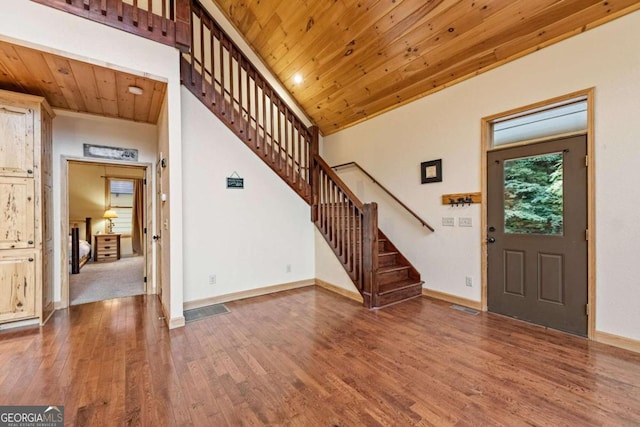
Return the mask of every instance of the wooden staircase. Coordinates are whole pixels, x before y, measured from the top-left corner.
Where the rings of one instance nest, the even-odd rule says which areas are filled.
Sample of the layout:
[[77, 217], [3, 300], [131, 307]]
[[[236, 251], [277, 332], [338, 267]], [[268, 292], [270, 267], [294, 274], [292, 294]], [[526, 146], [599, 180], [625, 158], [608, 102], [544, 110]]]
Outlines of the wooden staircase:
[[369, 308], [378, 308], [420, 296], [422, 283], [418, 272], [379, 229], [376, 203], [364, 204], [353, 194], [336, 173], [319, 155], [318, 127], [307, 127], [213, 19], [197, 0], [163, 0], [129, 4], [128, 0], [33, 0], [41, 3], [157, 41], [178, 47], [182, 52], [180, 62], [182, 83], [305, 201], [311, 205], [312, 220], [340, 261], [364, 299], [364, 305]]
[[181, 69], [182, 83], [242, 141], [311, 206], [313, 221], [340, 261], [364, 299], [364, 305], [369, 308], [379, 308], [422, 295], [422, 283], [419, 273], [377, 227], [377, 207], [375, 203], [364, 204], [353, 194], [336, 173], [319, 155], [319, 137], [317, 127], [307, 128], [267, 81], [199, 3], [193, 0], [191, 4], [192, 50], [181, 55]]

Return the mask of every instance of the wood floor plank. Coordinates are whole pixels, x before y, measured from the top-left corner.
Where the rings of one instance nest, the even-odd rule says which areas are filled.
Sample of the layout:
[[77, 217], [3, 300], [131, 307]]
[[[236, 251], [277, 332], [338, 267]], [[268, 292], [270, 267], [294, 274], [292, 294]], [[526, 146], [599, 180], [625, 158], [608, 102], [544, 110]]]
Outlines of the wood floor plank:
[[294, 426], [401, 425], [640, 425], [640, 355], [484, 312], [475, 317], [449, 308], [449, 304], [427, 299], [414, 300], [378, 311], [367, 311], [356, 303], [319, 288], [305, 288], [226, 304], [231, 312], [187, 324], [185, 328], [169, 331], [163, 323], [159, 302], [153, 297], [141, 296], [75, 306], [56, 313], [46, 326], [0, 331], [0, 403], [5, 404], [64, 404], [67, 425], [237, 426], [288, 425]]

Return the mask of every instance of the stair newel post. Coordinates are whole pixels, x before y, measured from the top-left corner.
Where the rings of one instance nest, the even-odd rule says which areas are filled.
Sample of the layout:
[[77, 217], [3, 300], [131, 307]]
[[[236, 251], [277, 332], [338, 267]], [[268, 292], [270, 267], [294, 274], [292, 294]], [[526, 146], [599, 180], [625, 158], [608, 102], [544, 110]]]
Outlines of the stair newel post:
[[191, 32], [192, 32], [191, 23], [191, 0], [176, 0], [175, 5], [175, 43], [176, 47], [183, 52], [189, 52], [192, 46]]
[[368, 308], [373, 308], [377, 306], [378, 292], [377, 274], [378, 268], [378, 223], [377, 204], [373, 202], [363, 206], [362, 243], [363, 271], [363, 293], [365, 306]]
[[310, 166], [310, 175], [309, 177], [311, 185], [311, 220], [315, 223], [318, 219], [318, 213], [320, 197], [320, 166], [315, 158], [319, 155], [319, 130], [317, 126], [311, 126], [309, 130], [311, 137], [309, 150], [307, 152], [309, 157], [306, 164]]

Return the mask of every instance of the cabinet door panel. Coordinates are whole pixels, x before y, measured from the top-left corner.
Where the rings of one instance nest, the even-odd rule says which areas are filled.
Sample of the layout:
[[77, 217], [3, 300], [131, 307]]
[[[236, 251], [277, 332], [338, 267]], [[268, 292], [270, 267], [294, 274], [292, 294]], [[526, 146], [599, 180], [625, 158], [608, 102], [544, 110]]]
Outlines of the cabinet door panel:
[[34, 238], [34, 229], [35, 225], [34, 216], [34, 183], [32, 178], [6, 178], [0, 177], [0, 219], [0, 249], [9, 249], [30, 248], [35, 247]]
[[34, 166], [34, 132], [33, 125], [34, 115], [33, 110], [18, 107], [6, 106], [0, 106], [0, 176], [25, 177], [32, 177]]
[[0, 323], [19, 319], [35, 317], [35, 299], [36, 295], [35, 264], [35, 253], [29, 253], [22, 255], [6, 255], [0, 253]]

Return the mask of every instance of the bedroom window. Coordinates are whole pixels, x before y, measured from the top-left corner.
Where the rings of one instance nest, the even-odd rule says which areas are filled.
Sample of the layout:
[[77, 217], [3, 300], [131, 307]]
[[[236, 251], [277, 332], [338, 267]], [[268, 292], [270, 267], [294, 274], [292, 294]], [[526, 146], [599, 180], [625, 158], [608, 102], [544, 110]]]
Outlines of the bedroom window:
[[134, 184], [133, 180], [117, 179], [112, 178], [108, 180], [108, 192], [107, 196], [108, 204], [108, 209], [114, 210], [119, 216], [113, 220], [113, 232], [126, 235], [130, 235], [132, 231], [133, 195], [134, 195]]

